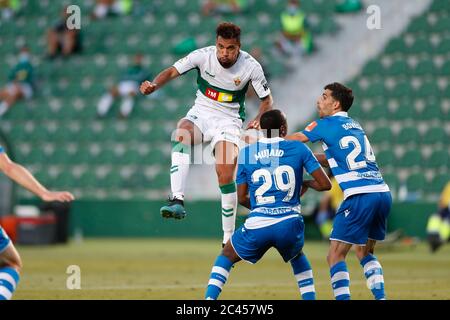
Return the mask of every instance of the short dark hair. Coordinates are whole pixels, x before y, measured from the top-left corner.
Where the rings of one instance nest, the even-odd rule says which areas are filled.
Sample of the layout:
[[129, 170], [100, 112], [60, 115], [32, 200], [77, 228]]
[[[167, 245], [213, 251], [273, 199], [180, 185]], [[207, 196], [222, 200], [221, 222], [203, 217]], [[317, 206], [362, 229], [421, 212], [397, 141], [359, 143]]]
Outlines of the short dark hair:
[[240, 44], [240, 37], [241, 31], [240, 27], [230, 22], [222, 22], [217, 26], [216, 33], [216, 37], [221, 37], [225, 39], [236, 39]]
[[272, 137], [274, 132], [277, 131], [279, 136], [283, 136], [287, 134], [287, 121], [285, 115], [281, 111], [277, 109], [272, 110], [268, 111], [263, 114], [260, 119], [260, 125], [261, 129], [265, 130], [268, 138]]
[[336, 82], [329, 84], [324, 87], [325, 90], [329, 89], [332, 93], [332, 97], [336, 100], [339, 101], [341, 106], [342, 110], [346, 112], [349, 110], [353, 103], [354, 98], [353, 93], [351, 89], [337, 82]]

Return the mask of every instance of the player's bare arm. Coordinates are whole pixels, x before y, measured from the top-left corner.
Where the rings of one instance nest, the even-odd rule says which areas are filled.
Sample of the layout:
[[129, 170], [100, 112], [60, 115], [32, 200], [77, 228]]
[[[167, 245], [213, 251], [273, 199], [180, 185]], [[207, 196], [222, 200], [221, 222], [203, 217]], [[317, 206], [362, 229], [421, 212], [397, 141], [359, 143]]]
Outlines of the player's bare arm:
[[305, 143], [309, 141], [308, 137], [301, 132], [297, 132], [286, 136], [285, 139], [286, 140], [294, 140], [299, 141]]
[[155, 79], [151, 82], [147, 80], [142, 83], [140, 87], [140, 90], [143, 95], [148, 95], [152, 93], [161, 87], [168, 82], [169, 82], [181, 75], [180, 74], [175, 67], [171, 66], [172, 67], [167, 68], [157, 75]]
[[248, 185], [245, 183], [241, 184], [239, 184], [237, 189], [238, 195], [238, 202], [243, 206], [249, 209], [250, 209], [250, 200], [248, 192]]
[[74, 200], [74, 196], [68, 192], [53, 192], [48, 190], [36, 180], [32, 174], [24, 167], [14, 162], [3, 152], [0, 156], [0, 169], [10, 178], [19, 184], [45, 201], [55, 201], [68, 202]]
[[328, 177], [322, 167], [321, 167], [316, 170], [311, 173], [311, 174], [314, 179], [315, 180], [306, 180], [303, 182], [301, 194], [302, 195], [306, 192], [308, 188], [311, 188], [317, 191], [323, 191], [330, 190], [332, 186], [330, 179]]
[[271, 110], [273, 105], [273, 99], [271, 94], [270, 94], [262, 99], [261, 100], [258, 115], [251, 121], [249, 123], [247, 127], [247, 131], [249, 129], [260, 129], [260, 125], [259, 122], [261, 115], [265, 113], [267, 111]]
[[314, 153], [314, 155], [317, 159], [323, 168], [324, 167], [329, 167], [329, 164], [327, 159], [325, 155], [326, 154], [320, 153]]

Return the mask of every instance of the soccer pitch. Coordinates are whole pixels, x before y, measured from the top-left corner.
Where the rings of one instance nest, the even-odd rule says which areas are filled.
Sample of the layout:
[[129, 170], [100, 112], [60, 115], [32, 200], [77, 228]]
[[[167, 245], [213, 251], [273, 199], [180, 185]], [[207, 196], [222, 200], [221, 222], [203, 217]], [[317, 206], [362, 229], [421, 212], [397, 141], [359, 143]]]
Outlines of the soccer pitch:
[[[221, 249], [220, 240], [168, 239], [119, 239], [94, 239], [68, 245], [52, 246], [17, 246], [24, 264], [20, 284], [13, 299], [153, 299], [188, 300], [203, 299], [205, 289], [213, 262]], [[430, 253], [424, 243], [415, 246], [397, 245], [381, 247], [377, 254], [383, 266], [388, 299], [450, 299], [450, 245], [445, 246], [435, 254]], [[220, 299], [283, 299], [292, 300], [299, 299], [300, 295], [289, 264], [285, 264], [274, 249], [271, 249], [256, 266], [241, 261], [233, 269]], [[307, 242], [304, 249], [310, 260], [313, 269], [318, 299], [333, 299], [329, 276], [329, 270], [326, 263], [327, 242]], [[353, 252], [351, 252], [347, 262], [350, 271], [352, 299], [373, 299], [366, 285], [362, 270]], [[66, 283], [69, 276], [66, 272], [69, 265], [78, 265], [81, 270], [81, 290], [67, 290]]]

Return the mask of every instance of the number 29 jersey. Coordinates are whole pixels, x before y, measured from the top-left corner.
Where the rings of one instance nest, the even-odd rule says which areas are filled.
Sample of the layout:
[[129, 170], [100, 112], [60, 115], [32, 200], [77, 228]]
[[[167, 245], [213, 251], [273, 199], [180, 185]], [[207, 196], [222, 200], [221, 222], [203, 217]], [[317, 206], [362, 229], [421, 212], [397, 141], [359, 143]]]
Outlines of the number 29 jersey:
[[339, 112], [335, 114], [310, 123], [302, 132], [311, 142], [322, 141], [322, 146], [333, 175], [344, 193], [344, 199], [356, 194], [380, 192], [388, 192], [389, 188], [385, 183], [376, 162], [376, 159], [367, 137], [364, 131], [359, 123], [348, 116], [347, 112]]
[[257, 216], [261, 217], [278, 218], [295, 213], [300, 213], [300, 192], [303, 180], [303, 168], [309, 173], [311, 173], [321, 167], [310, 149], [303, 143], [296, 141], [287, 141], [281, 138], [265, 138], [256, 143], [248, 146], [241, 150], [239, 158], [239, 163], [236, 183], [239, 184], [247, 183], [249, 191], [251, 207], [251, 212], [248, 218]]

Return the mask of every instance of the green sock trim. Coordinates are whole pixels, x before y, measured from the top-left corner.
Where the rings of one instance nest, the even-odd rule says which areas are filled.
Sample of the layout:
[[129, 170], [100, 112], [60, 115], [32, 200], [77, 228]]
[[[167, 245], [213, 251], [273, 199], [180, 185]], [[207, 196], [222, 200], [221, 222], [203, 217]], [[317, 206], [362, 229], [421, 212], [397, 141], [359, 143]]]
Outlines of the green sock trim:
[[235, 181], [234, 181], [230, 183], [225, 185], [220, 186], [221, 193], [223, 194], [227, 194], [231, 193], [236, 192], [236, 185]]
[[172, 153], [175, 152], [183, 153], [186, 154], [190, 155], [190, 146], [186, 145], [181, 142], [176, 141], [172, 141]]

